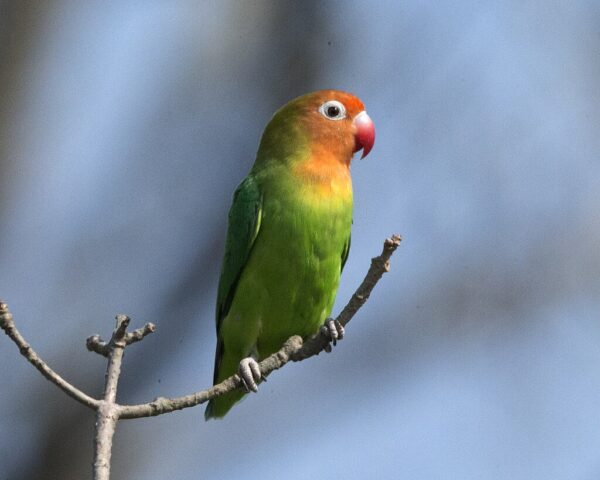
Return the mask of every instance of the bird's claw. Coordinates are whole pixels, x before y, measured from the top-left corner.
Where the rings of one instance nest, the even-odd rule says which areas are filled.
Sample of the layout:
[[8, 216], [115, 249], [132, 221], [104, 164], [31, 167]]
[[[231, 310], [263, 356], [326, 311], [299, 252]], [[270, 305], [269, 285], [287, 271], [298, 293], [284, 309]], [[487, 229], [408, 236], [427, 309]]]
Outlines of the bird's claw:
[[242, 384], [246, 392], [258, 392], [258, 387], [257, 382], [263, 379], [258, 362], [253, 357], [248, 357], [241, 360], [239, 364], [238, 371]]
[[336, 346], [338, 340], [342, 340], [345, 332], [344, 328], [339, 321], [328, 317], [323, 326], [321, 327], [321, 331], [331, 339], [331, 343], [325, 347], [325, 351], [329, 353], [332, 351], [332, 345]]

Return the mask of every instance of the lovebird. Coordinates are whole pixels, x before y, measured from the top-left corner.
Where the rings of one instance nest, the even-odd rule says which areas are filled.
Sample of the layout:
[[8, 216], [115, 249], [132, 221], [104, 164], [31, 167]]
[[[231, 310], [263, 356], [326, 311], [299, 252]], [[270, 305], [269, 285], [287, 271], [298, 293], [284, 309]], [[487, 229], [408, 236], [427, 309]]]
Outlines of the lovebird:
[[238, 372], [247, 391], [237, 390], [210, 400], [204, 413], [206, 419], [223, 417], [249, 390], [257, 391], [257, 384], [263, 380], [258, 362], [280, 349], [290, 336], [299, 335], [306, 339], [324, 327], [334, 343], [343, 336], [343, 326], [328, 318], [333, 306], [341, 275], [350, 248], [353, 200], [350, 166], [353, 154], [361, 150], [363, 159], [373, 147], [375, 136], [374, 125], [361, 101], [352, 94], [335, 90], [321, 90], [293, 99], [276, 112], [264, 130], [253, 167], [235, 191], [229, 214], [225, 249], [217, 295], [216, 314], [217, 342], [214, 371], [214, 385]]

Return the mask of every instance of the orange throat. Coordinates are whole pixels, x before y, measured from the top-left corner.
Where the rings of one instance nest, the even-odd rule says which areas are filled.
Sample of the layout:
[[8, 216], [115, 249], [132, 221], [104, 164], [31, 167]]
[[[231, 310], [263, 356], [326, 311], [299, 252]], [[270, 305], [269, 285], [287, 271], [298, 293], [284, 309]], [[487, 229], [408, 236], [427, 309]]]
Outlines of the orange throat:
[[297, 164], [294, 169], [294, 175], [302, 181], [302, 184], [306, 186], [309, 193], [322, 199], [327, 198], [338, 198], [341, 200], [346, 200], [352, 196], [352, 185], [350, 173], [349, 164], [341, 161], [338, 156], [320, 151], [318, 155], [312, 154], [310, 158]]

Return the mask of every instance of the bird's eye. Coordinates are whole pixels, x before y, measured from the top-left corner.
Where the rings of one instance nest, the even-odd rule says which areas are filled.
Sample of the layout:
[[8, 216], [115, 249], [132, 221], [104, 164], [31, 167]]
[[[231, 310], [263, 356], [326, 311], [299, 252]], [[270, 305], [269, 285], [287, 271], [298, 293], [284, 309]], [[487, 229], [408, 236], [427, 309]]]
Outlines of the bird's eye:
[[335, 100], [331, 100], [326, 102], [319, 107], [319, 111], [322, 115], [331, 120], [343, 120], [346, 116], [346, 110], [344, 106], [341, 102]]

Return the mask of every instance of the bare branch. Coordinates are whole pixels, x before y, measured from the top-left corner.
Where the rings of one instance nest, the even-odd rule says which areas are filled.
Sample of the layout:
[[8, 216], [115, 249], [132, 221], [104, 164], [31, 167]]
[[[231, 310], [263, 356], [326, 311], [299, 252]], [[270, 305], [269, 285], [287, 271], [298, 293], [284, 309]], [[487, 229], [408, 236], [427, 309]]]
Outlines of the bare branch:
[[108, 363], [105, 380], [104, 396], [98, 408], [96, 418], [96, 433], [94, 441], [94, 480], [108, 480], [110, 476], [110, 465], [113, 439], [119, 418], [116, 400], [118, 382], [120, 375], [127, 335], [126, 329], [131, 319], [124, 315], [116, 315], [116, 327], [113, 333], [111, 340], [106, 346], [108, 350]]
[[143, 340], [144, 337], [156, 331], [156, 326], [152, 323], [146, 323], [144, 326], [126, 334], [125, 338], [126, 346], [137, 342]]
[[[173, 398], [160, 397], [149, 403], [136, 405], [118, 405], [120, 419], [128, 419], [155, 416], [186, 408], [192, 407], [240, 387], [242, 382], [236, 373], [222, 382], [208, 389], [184, 396]], [[394, 235], [390, 238], [385, 240], [382, 253], [371, 260], [371, 265], [363, 281], [350, 300], [336, 319], [344, 326], [348, 324], [355, 314], [367, 300], [376, 284], [389, 269], [389, 260], [401, 242], [401, 236]], [[325, 333], [321, 331], [303, 343], [301, 336], [291, 336], [280, 350], [260, 362], [261, 374], [266, 377], [275, 370], [280, 368], [290, 361], [300, 361], [318, 354], [329, 345], [330, 339]]]
[[[105, 357], [108, 357], [110, 350], [110, 344], [102, 340], [101, 336], [97, 334], [86, 338], [86, 346], [88, 350], [99, 354]], [[147, 323], [142, 327], [137, 329], [132, 332], [126, 333], [124, 339], [126, 346], [137, 342], [143, 340], [144, 337], [156, 331], [156, 326], [152, 323]]]
[[[122, 315], [116, 316], [116, 325], [110, 341], [105, 343], [99, 335], [90, 336], [86, 342], [88, 350], [95, 352], [108, 358], [103, 399], [99, 400], [90, 397], [63, 379], [46, 364], [29, 345], [16, 328], [11, 314], [6, 303], [0, 302], [0, 326], [18, 347], [22, 355], [49, 380], [74, 399], [96, 411], [96, 433], [94, 441], [94, 480], [108, 480], [110, 475], [110, 466], [112, 443], [117, 423], [121, 419], [129, 419], [155, 416], [194, 406], [241, 387], [242, 383], [237, 374], [210, 388], [189, 395], [173, 398], [160, 397], [151, 402], [137, 405], [120, 405], [116, 403], [117, 389], [125, 347], [142, 340], [146, 336], [155, 331], [155, 326], [149, 323], [131, 333], [126, 331], [130, 321], [129, 317]], [[304, 343], [300, 336], [293, 336], [288, 339], [280, 350], [266, 358], [259, 364], [262, 376], [265, 380], [268, 375], [291, 361], [300, 361], [318, 354], [323, 350], [330, 349], [331, 337], [322, 329]], [[376, 284], [389, 269], [389, 260], [401, 241], [399, 236], [395, 235], [385, 241], [382, 253], [371, 260], [371, 265], [363, 281], [350, 300], [335, 320], [342, 326], [346, 326], [369, 297]]]
[[110, 350], [108, 342], [103, 341], [99, 334], [91, 336], [86, 339], [86, 347], [89, 351], [97, 353], [107, 358]]
[[25, 340], [14, 324], [13, 317], [8, 308], [7, 304], [0, 301], [0, 326], [17, 346], [21, 354], [48, 380], [53, 383], [71, 397], [80, 403], [92, 409], [96, 410], [100, 402], [86, 394], [65, 380], [47, 365]]
[[[401, 242], [401, 237], [398, 235], [392, 235], [392, 237], [385, 240], [382, 253], [378, 256], [371, 259], [371, 265], [365, 277], [362, 282], [340, 314], [336, 318], [342, 326], [346, 326], [357, 312], [364, 304], [368, 299], [374, 287], [382, 277], [384, 273], [388, 272], [390, 268], [389, 260]], [[319, 354], [329, 343], [329, 337], [321, 331], [306, 341], [301, 348], [291, 354], [293, 361], [300, 361], [306, 358]]]

